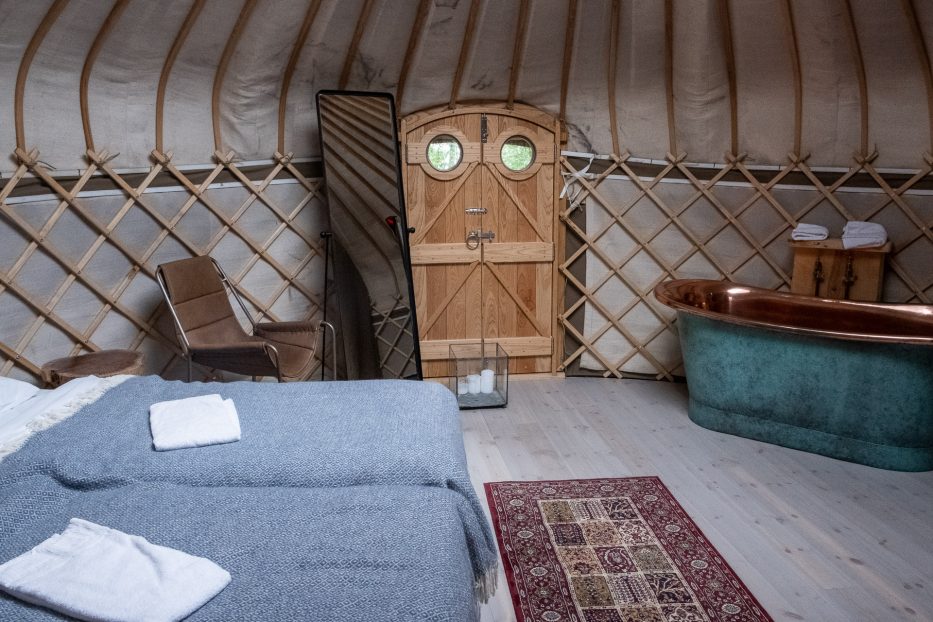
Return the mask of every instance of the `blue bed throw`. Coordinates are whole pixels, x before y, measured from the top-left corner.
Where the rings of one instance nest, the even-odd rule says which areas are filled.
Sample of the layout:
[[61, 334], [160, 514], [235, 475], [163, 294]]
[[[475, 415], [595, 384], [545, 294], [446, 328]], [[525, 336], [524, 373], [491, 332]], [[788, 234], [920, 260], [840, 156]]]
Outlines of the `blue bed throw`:
[[[473, 620], [478, 617], [475, 594], [486, 595], [493, 590], [498, 558], [491, 529], [469, 479], [455, 398], [443, 387], [432, 383], [390, 381], [272, 384], [239, 383], [219, 384], [168, 382], [151, 376], [128, 380], [68, 419], [32, 438], [23, 448], [0, 463], [0, 562], [19, 555], [78, 517], [211, 559], [233, 575], [232, 585], [189, 619], [193, 620]], [[234, 400], [241, 421], [242, 439], [237, 443], [165, 452], [153, 451], [147, 411], [151, 403], [211, 393]], [[56, 620], [58, 615], [4, 597], [0, 602], [0, 619]]]

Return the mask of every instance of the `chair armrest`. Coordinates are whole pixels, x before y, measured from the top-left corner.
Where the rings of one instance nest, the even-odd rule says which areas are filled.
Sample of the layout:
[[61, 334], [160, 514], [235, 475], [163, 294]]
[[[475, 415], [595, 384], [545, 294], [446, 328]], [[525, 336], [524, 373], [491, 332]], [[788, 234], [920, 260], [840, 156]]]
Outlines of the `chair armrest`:
[[316, 347], [318, 328], [318, 324], [314, 322], [268, 322], [256, 324], [254, 331], [254, 335], [268, 340], [274, 344], [284, 344], [312, 350]]
[[320, 322], [306, 321], [283, 321], [281, 322], [269, 322], [257, 323], [254, 331], [257, 335], [261, 332], [266, 336], [271, 336], [276, 333], [316, 333], [320, 326]]
[[240, 374], [256, 376], [274, 376], [281, 377], [279, 365], [280, 355], [274, 345], [258, 340], [243, 341], [190, 348], [189, 353], [192, 361], [201, 364]]
[[208, 357], [235, 357], [265, 355], [269, 354], [268, 343], [258, 340], [256, 341], [248, 341], [193, 347], [189, 351], [193, 357], [205, 356]]

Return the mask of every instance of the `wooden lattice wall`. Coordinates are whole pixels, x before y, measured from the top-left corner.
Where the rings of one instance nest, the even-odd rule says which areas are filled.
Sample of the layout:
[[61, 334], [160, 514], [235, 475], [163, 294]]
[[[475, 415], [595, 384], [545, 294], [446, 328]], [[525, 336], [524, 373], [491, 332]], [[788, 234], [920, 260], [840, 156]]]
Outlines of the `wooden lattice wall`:
[[787, 162], [773, 170], [751, 169], [740, 155], [715, 166], [698, 167], [685, 165], [686, 155], [668, 155], [665, 162], [644, 167], [625, 153], [590, 161], [564, 156], [562, 162], [569, 195], [561, 214], [567, 237], [567, 256], [559, 267], [568, 285], [566, 306], [559, 320], [565, 330], [566, 348], [562, 367], [570, 371], [586, 369], [605, 377], [622, 377], [632, 372], [670, 379], [682, 373], [673, 312], [657, 302], [651, 292], [658, 283], [671, 278], [705, 278], [724, 279], [776, 289], [790, 288], [792, 257], [787, 242], [792, 228], [802, 221], [826, 225], [838, 236], [846, 220], [868, 220], [884, 224], [895, 247], [888, 261], [884, 298], [886, 302], [933, 303], [933, 198], [928, 190], [933, 179], [933, 157], [927, 154], [924, 168], [907, 174], [878, 171], [872, 163], [875, 158], [855, 156], [849, 170], [815, 172], [805, 157], [789, 156]]
[[[127, 348], [146, 353], [146, 372], [179, 377], [179, 350], [154, 277], [157, 264], [194, 255], [211, 254], [219, 258], [230, 278], [238, 287], [256, 319], [281, 320], [311, 319], [320, 313], [323, 265], [319, 234], [325, 217], [320, 195], [322, 180], [304, 175], [288, 155], [277, 152], [259, 179], [252, 179], [234, 160], [233, 153], [216, 152], [216, 166], [196, 174], [178, 169], [170, 154], [154, 149], [152, 169], [135, 184], [112, 168], [109, 154], [87, 150], [89, 165], [77, 179], [67, 182], [55, 178], [37, 151], [15, 150], [18, 168], [0, 189], [0, 235], [5, 247], [0, 265], [0, 374], [37, 379], [42, 363], [52, 358], [108, 348]], [[20, 185], [25, 186], [35, 178], [51, 193], [50, 201], [28, 202], [12, 199]], [[105, 197], [81, 191], [92, 181], [105, 179], [117, 189]], [[154, 180], [169, 177], [174, 193], [152, 187]]]

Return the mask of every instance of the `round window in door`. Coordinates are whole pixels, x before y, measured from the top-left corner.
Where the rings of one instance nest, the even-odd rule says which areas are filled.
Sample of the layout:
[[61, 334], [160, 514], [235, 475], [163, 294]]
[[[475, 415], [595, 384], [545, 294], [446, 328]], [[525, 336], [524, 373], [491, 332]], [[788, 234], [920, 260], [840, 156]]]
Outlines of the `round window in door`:
[[523, 136], [513, 136], [505, 141], [501, 147], [500, 156], [502, 164], [511, 171], [516, 172], [522, 172], [527, 170], [534, 163], [536, 154], [534, 144], [527, 138]]
[[440, 172], [448, 172], [453, 170], [461, 163], [463, 156], [463, 148], [459, 141], [453, 136], [449, 134], [442, 134], [433, 138], [428, 144], [426, 156], [431, 167]]

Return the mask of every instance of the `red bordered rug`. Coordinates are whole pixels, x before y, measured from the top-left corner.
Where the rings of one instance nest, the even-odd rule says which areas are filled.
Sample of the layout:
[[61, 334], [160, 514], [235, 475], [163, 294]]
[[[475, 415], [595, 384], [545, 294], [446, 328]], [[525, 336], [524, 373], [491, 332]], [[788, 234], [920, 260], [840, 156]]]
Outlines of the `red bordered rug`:
[[486, 492], [518, 622], [756, 622], [772, 620], [718, 552], [657, 477], [637, 478], [486, 483]]

